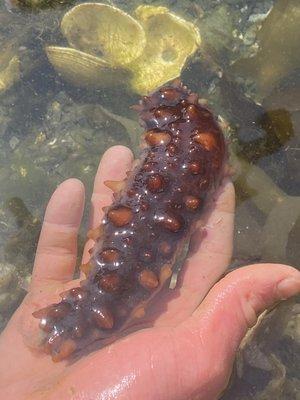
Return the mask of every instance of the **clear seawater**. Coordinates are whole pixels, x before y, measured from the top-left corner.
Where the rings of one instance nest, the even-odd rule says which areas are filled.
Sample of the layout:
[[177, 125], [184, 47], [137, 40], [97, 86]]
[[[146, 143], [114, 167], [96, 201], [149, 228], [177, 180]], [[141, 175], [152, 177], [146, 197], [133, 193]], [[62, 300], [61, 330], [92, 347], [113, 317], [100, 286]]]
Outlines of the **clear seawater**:
[[[205, 98], [215, 113], [224, 120], [231, 156], [231, 162], [237, 197], [237, 202], [233, 260], [229, 267], [234, 268], [254, 262], [281, 262], [300, 267], [300, 60], [298, 44], [300, 40], [300, 25], [291, 21], [294, 15], [300, 16], [300, 2], [292, 0], [199, 0], [129, 1], [117, 0], [109, 3], [131, 14], [139, 4], [164, 5], [172, 12], [199, 26], [202, 39], [200, 49], [190, 59], [182, 71], [181, 77], [185, 84]], [[121, 88], [94, 89], [72, 85], [57, 74], [47, 59], [44, 48], [49, 45], [67, 45], [60, 29], [60, 21], [67, 10], [83, 1], [44, 1], [44, 7], [19, 6], [17, 0], [0, 3], [0, 75], [13, 57], [18, 57], [21, 73], [9, 89], [0, 92], [0, 273], [12, 272], [9, 284], [0, 283], [0, 329], [4, 327], [11, 314], [22, 299], [31, 271], [37, 242], [45, 207], [55, 187], [66, 178], [77, 177], [84, 182], [89, 197], [96, 168], [103, 152], [112, 145], [123, 144], [137, 152], [140, 132], [136, 113], [129, 107], [138, 101], [139, 96]], [[232, 393], [230, 398], [251, 399], [257, 395], [245, 390], [242, 398]], [[83, 247], [88, 210], [87, 203], [80, 243]], [[299, 373], [294, 378], [293, 385], [300, 385]], [[272, 5], [283, 18], [276, 18]], [[266, 385], [259, 383], [256, 390], [263, 390]]]

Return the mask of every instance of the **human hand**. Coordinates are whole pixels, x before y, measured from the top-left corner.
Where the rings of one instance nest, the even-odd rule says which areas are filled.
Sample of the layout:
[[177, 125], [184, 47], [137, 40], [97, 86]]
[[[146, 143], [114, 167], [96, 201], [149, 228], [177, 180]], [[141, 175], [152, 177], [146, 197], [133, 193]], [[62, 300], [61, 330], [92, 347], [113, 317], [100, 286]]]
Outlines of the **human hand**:
[[[225, 272], [231, 258], [232, 246], [234, 207], [234, 189], [229, 180], [223, 183], [205, 217], [205, 235], [201, 235], [199, 229], [193, 234], [191, 252], [180, 275], [177, 288], [160, 295], [148, 314], [148, 318], [153, 320], [153, 327], [140, 330], [73, 362], [66, 360], [55, 364], [49, 356], [35, 349], [35, 339], [39, 336], [38, 321], [32, 317], [32, 312], [59, 300], [59, 293], [78, 284], [78, 280], [73, 280], [77, 249], [77, 236], [84, 205], [84, 187], [77, 179], [70, 179], [60, 185], [53, 195], [48, 205], [38, 246], [30, 290], [20, 307], [15, 313], [0, 338], [0, 398], [8, 400], [58, 400], [108, 400], [112, 399], [175, 400], [195, 399], [212, 400], [218, 397], [228, 382], [236, 351], [248, 328], [254, 325], [258, 314], [276, 302], [300, 292], [300, 273], [291, 267], [274, 264], [263, 264], [248, 266], [230, 273], [219, 281], [220, 276]], [[111, 203], [111, 192], [104, 186], [103, 181], [122, 179], [133, 158], [129, 150], [121, 146], [115, 146], [105, 153], [96, 176], [92, 201], [91, 227], [96, 227], [101, 219], [102, 207]], [[88, 260], [88, 250], [92, 245], [90, 240], [85, 247], [83, 262]]]

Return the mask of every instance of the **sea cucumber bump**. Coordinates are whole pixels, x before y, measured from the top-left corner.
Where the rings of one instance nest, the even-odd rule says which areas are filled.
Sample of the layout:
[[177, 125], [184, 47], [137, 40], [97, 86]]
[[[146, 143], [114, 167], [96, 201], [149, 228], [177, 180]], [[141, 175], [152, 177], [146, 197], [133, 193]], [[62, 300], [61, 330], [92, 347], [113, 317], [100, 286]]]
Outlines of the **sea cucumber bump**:
[[106, 186], [114, 192], [112, 204], [104, 209], [104, 216], [97, 229], [90, 230], [87, 237], [94, 240], [94, 246], [90, 251], [90, 260], [81, 266], [86, 275], [86, 279], [81, 281], [79, 286], [62, 293], [60, 302], [34, 312], [33, 316], [41, 320], [39, 324], [42, 334], [42, 347], [56, 362], [69, 357], [72, 353], [84, 348], [94, 341], [118, 337], [118, 333], [132, 325], [137, 318], [142, 318], [151, 305], [152, 299], [168, 289], [167, 283], [170, 279], [177, 259], [180, 255], [184, 244], [189, 238], [193, 225], [201, 215], [204, 205], [209, 202], [223, 177], [226, 160], [226, 147], [222, 132], [211, 111], [205, 106], [199, 104], [197, 94], [191, 92], [177, 80], [142, 98], [136, 109], [139, 113], [141, 123], [145, 128], [145, 133], [142, 137], [141, 153], [140, 158], [127, 173], [127, 177], [123, 182], [105, 181]]
[[104, 185], [110, 189], [114, 192], [118, 192], [126, 187], [126, 183], [125, 180], [119, 181], [108, 180], [104, 182]]
[[162, 145], [166, 145], [170, 143], [171, 139], [171, 135], [167, 132], [161, 131], [152, 130], [148, 131], [145, 138], [148, 144], [153, 146]]
[[201, 173], [202, 167], [202, 163], [199, 161], [196, 160], [194, 161], [189, 162], [188, 166], [188, 170], [192, 173], [191, 174], [197, 175]]
[[159, 281], [155, 273], [148, 269], [144, 269], [144, 270], [140, 272], [139, 277], [139, 281], [142, 286], [147, 289], [152, 290], [153, 290], [158, 286], [159, 282]]
[[166, 185], [166, 183], [164, 177], [160, 174], [152, 174], [154, 175], [150, 175], [147, 180], [147, 188], [153, 193], [159, 192], [163, 191]]
[[184, 201], [186, 208], [190, 210], [196, 210], [200, 207], [201, 203], [201, 200], [195, 196], [187, 195], [186, 197], [185, 195]]
[[116, 226], [120, 227], [126, 225], [131, 221], [133, 217], [133, 213], [131, 209], [129, 207], [121, 206], [120, 207], [114, 208], [108, 211], [107, 216], [110, 221]]

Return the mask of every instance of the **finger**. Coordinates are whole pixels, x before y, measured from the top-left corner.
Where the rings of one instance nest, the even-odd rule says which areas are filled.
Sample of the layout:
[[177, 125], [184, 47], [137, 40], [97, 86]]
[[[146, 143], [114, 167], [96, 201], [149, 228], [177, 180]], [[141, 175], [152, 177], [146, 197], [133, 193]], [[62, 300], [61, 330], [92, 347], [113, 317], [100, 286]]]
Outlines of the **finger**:
[[[89, 229], [93, 229], [99, 226], [103, 216], [103, 212], [102, 208], [111, 204], [113, 191], [106, 186], [105, 186], [104, 182], [108, 180], [123, 180], [126, 176], [126, 172], [131, 168], [133, 157], [131, 150], [124, 146], [118, 146], [120, 145], [112, 147], [105, 152], [101, 160], [95, 177], [94, 186], [91, 202], [90, 226]], [[94, 240], [89, 240], [86, 244], [83, 256], [83, 263], [88, 262], [90, 256], [88, 251], [94, 244]]]
[[130, 149], [124, 146], [113, 146], [105, 152], [101, 160], [95, 179], [93, 192], [91, 200], [92, 204], [91, 223], [91, 228], [98, 226], [103, 214], [102, 206], [103, 207], [111, 204], [113, 191], [103, 183], [108, 180], [121, 180], [126, 177], [126, 173], [131, 167], [133, 159], [133, 155]]
[[[231, 258], [232, 252], [235, 199], [234, 187], [230, 180], [225, 180], [213, 199], [211, 207], [207, 210], [199, 222], [199, 228], [196, 230], [191, 239], [191, 254], [186, 261], [182, 270], [179, 275], [176, 289], [165, 294], [161, 304], [168, 304], [167, 308], [158, 318], [157, 315], [160, 311], [156, 306], [150, 318], [155, 320], [155, 326], [166, 325], [176, 325], [190, 315], [202, 300], [210, 288], [219, 278], [227, 268]], [[205, 221], [204, 228], [202, 221]]]
[[31, 288], [36, 287], [42, 283], [49, 280], [54, 281], [64, 282], [72, 279], [76, 262], [77, 250], [77, 237], [84, 206], [84, 186], [78, 179], [69, 179], [58, 186], [50, 200], [45, 213], [44, 221], [37, 249], [32, 278]]
[[198, 381], [191, 382], [191, 387], [199, 387], [204, 374], [211, 377], [211, 389], [205, 398], [214, 398], [226, 386], [238, 346], [249, 328], [255, 324], [259, 314], [279, 301], [300, 293], [300, 272], [293, 268], [278, 264], [258, 264], [242, 268], [229, 274], [214, 286], [200, 306], [188, 320], [176, 328], [176, 343], [180, 352], [180, 346], [185, 349], [185, 358], [197, 349], [196, 359], [200, 360], [199, 375], [195, 377]]

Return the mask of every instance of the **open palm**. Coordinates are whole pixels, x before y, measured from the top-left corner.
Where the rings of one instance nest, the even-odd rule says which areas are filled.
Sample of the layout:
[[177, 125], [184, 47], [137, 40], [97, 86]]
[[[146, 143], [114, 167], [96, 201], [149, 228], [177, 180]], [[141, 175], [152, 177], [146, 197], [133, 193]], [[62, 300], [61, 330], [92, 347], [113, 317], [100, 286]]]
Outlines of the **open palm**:
[[[49, 202], [38, 246], [30, 291], [0, 337], [0, 397], [7, 400], [36, 399], [108, 400], [113, 399], [140, 400], [153, 400], [216, 399], [227, 385], [236, 350], [247, 329], [255, 323], [258, 314], [278, 300], [290, 297], [300, 291], [300, 273], [291, 267], [274, 264], [262, 264], [245, 267], [226, 275], [223, 279], [219, 280], [224, 273], [231, 258], [234, 210], [234, 188], [228, 180], [224, 182], [192, 237], [190, 254], [181, 273], [175, 290], [164, 292], [149, 310], [147, 319], [152, 321], [152, 327], [139, 330], [99, 350], [95, 350], [75, 361], [52, 362], [51, 357], [36, 349], [39, 336], [38, 321], [32, 317], [32, 312], [50, 303], [59, 301], [59, 293], [78, 284], [73, 278], [77, 252], [77, 237], [84, 205], [84, 188], [81, 182], [72, 178], [59, 186]], [[105, 180], [122, 179], [132, 162], [132, 154], [126, 147], [116, 146], [107, 151], [103, 157], [96, 176], [92, 201], [91, 228], [96, 227], [101, 219], [102, 207], [111, 203], [111, 194], [104, 184]], [[90, 240], [85, 247], [83, 262], [87, 261], [89, 248], [94, 244]]]

